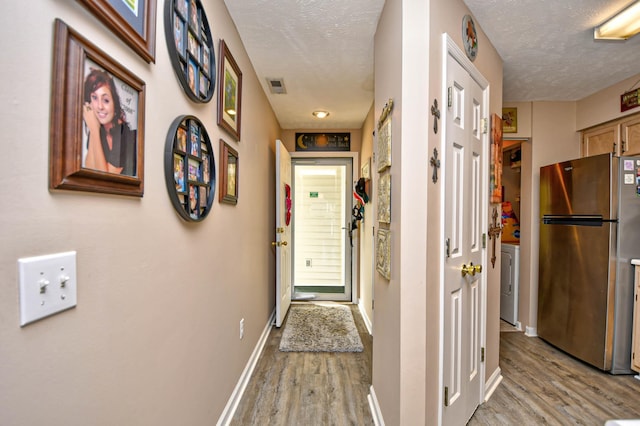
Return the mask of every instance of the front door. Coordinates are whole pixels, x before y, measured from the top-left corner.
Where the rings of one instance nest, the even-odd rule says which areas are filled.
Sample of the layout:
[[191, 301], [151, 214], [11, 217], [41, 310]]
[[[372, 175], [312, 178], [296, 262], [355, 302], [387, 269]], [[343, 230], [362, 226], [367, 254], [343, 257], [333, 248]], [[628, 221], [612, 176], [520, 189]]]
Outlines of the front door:
[[292, 157], [293, 181], [293, 267], [292, 274], [293, 290], [292, 299], [297, 300], [321, 300], [348, 301], [352, 300], [352, 267], [351, 258], [354, 241], [352, 239], [352, 207], [353, 193], [352, 158], [300, 158]]
[[479, 404], [481, 392], [481, 347], [482, 293], [485, 285], [482, 242], [483, 212], [487, 195], [483, 183], [483, 177], [487, 175], [485, 153], [486, 135], [482, 128], [482, 119], [487, 115], [482, 88], [453, 56], [447, 55], [447, 84], [450, 101], [445, 114], [446, 137], [444, 175], [444, 234], [445, 242], [443, 295], [444, 299], [443, 312], [443, 382], [444, 390], [443, 425], [465, 425]]
[[275, 248], [276, 254], [276, 326], [280, 327], [284, 320], [291, 302], [291, 215], [292, 210], [291, 187], [291, 157], [281, 140], [276, 140], [276, 189], [275, 193], [276, 217], [275, 230], [276, 240], [272, 243]]

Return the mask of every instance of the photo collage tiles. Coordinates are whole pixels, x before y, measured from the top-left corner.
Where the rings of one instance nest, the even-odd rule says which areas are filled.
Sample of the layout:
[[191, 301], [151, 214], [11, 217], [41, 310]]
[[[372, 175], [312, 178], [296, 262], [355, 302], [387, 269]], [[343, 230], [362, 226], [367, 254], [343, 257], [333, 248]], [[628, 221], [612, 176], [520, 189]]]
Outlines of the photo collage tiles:
[[181, 205], [192, 219], [198, 219], [205, 216], [209, 205], [208, 201], [210, 196], [212, 176], [211, 158], [211, 144], [199, 121], [191, 119], [185, 119], [177, 129], [173, 147], [173, 164], [175, 188]]
[[173, 13], [174, 33], [174, 39], [182, 69], [191, 92], [200, 99], [206, 99], [210, 97], [210, 92], [213, 88], [211, 82], [212, 74], [211, 63], [212, 53], [210, 36], [205, 15], [198, 0], [175, 0], [175, 5]]

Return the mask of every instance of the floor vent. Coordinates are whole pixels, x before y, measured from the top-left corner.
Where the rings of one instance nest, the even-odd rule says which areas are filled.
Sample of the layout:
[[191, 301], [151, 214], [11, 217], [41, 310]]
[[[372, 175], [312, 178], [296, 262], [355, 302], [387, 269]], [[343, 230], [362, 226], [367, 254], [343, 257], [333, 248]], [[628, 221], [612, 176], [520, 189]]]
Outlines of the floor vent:
[[271, 93], [276, 94], [285, 94], [286, 92], [284, 82], [282, 78], [266, 78]]

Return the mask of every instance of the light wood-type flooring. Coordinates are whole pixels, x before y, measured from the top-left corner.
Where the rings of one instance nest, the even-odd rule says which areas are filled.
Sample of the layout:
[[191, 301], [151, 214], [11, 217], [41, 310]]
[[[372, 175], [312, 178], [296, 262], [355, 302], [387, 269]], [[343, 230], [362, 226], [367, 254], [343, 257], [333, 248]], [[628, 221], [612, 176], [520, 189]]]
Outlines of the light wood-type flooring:
[[306, 426], [321, 425], [374, 425], [367, 399], [371, 383], [372, 351], [372, 338], [367, 331], [356, 305], [350, 305], [358, 331], [364, 347], [363, 353], [351, 353], [279, 352], [279, 346], [284, 326], [280, 328], [273, 327], [261, 356], [230, 425], [258, 425], [262, 426], [289, 425], [302, 425]]
[[[603, 425], [607, 419], [640, 418], [640, 382], [631, 375], [610, 375], [573, 358], [537, 338], [526, 337], [522, 332], [501, 332], [500, 363], [503, 380], [487, 403], [480, 405], [468, 425]], [[367, 398], [371, 381], [372, 337], [367, 333], [357, 307], [351, 307], [364, 347], [363, 353], [308, 353], [280, 352], [278, 348], [283, 329], [273, 328], [258, 363], [232, 421], [231, 425], [310, 425], [373, 425]]]

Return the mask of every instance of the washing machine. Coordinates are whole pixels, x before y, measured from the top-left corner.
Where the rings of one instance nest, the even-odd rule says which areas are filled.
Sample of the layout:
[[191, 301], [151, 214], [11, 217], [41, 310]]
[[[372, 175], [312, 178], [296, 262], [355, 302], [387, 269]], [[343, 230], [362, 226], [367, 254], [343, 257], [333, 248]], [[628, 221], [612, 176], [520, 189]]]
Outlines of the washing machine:
[[513, 325], [516, 325], [518, 314], [519, 267], [519, 254], [520, 248], [519, 244], [501, 243], [501, 281], [500, 304], [500, 317], [507, 322]]

